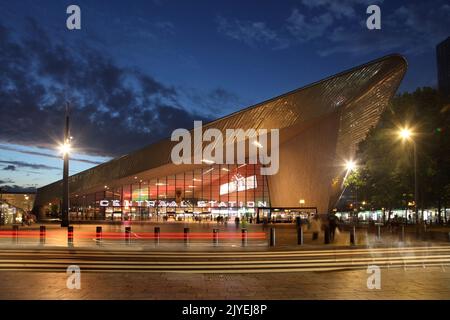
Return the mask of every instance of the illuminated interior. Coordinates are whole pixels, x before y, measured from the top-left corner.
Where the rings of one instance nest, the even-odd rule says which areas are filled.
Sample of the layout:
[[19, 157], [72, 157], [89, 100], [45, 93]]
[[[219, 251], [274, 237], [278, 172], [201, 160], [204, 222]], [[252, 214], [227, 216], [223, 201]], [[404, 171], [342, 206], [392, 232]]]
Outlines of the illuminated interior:
[[270, 207], [269, 193], [265, 176], [260, 175], [260, 164], [246, 164], [242, 165], [213, 165], [193, 170], [148, 180], [133, 179], [130, 183], [118, 186], [105, 186], [104, 191], [87, 194], [80, 194], [70, 199], [72, 220], [81, 219], [130, 219], [135, 220], [160, 219], [202, 219], [213, 219], [221, 216], [230, 218], [254, 216], [256, 207]]

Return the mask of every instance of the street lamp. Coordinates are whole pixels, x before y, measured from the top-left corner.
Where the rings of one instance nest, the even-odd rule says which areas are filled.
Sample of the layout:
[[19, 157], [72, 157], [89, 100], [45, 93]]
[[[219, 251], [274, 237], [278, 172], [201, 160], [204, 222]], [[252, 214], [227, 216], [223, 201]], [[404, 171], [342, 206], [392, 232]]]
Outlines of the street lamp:
[[[348, 176], [357, 169], [357, 164], [355, 160], [350, 159], [345, 161], [345, 170], [346, 170], [343, 182], [344, 183]], [[355, 188], [356, 197], [355, 198], [356, 204], [356, 208], [357, 209], [353, 208], [353, 204], [350, 204], [350, 206], [352, 209], [352, 210], [357, 212], [358, 205], [357, 192], [357, 188]], [[354, 224], [353, 218], [354, 220], [354, 212], [350, 214], [351, 219], [352, 217], [352, 221]], [[356, 213], [356, 221], [358, 224], [358, 213]], [[342, 195], [344, 191], [342, 191], [341, 197]]]
[[346, 169], [348, 174], [352, 172], [353, 171], [355, 171], [356, 167], [356, 162], [352, 160], [347, 160], [345, 164]]
[[408, 140], [410, 139], [412, 135], [412, 131], [410, 129], [406, 128], [402, 128], [399, 132], [400, 137], [404, 140]]
[[70, 142], [71, 138], [69, 131], [69, 114], [68, 110], [69, 106], [67, 103], [66, 108], [65, 124], [64, 135], [64, 141], [60, 148], [61, 153], [62, 151], [64, 164], [63, 165], [63, 187], [62, 194], [61, 223], [61, 227], [68, 227], [69, 225], [69, 164], [69, 155], [71, 148]]
[[417, 149], [415, 140], [411, 138], [414, 134], [411, 129], [405, 127], [401, 129], [400, 130], [398, 134], [403, 141], [410, 141], [413, 145], [414, 167], [414, 196], [415, 214], [416, 222], [418, 222], [418, 187], [417, 166]]
[[64, 155], [69, 154], [71, 150], [71, 146], [69, 141], [68, 141], [64, 143], [59, 146], [60, 153], [64, 156]]
[[28, 195], [24, 195], [25, 200], [27, 205], [27, 211], [30, 212], [30, 204], [28, 200], [29, 200], [29, 196]]

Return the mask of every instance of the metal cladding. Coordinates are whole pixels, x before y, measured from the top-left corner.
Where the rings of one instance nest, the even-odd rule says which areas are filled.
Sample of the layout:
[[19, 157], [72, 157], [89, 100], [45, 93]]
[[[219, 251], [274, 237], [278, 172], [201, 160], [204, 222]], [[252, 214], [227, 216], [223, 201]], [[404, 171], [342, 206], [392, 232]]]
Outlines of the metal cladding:
[[[298, 205], [298, 199], [306, 199], [307, 206], [316, 206], [321, 211], [329, 211], [340, 193], [339, 174], [338, 167], [342, 161], [353, 157], [358, 144], [378, 121], [382, 112], [397, 89], [407, 69], [406, 59], [399, 55], [390, 55], [343, 72], [325, 79], [250, 107], [203, 125], [203, 129], [214, 128], [221, 130], [225, 137], [225, 129], [280, 129], [280, 173], [273, 176], [268, 176], [271, 201], [273, 206], [283, 206]], [[74, 175], [70, 177], [70, 193], [75, 194], [102, 190], [105, 185], [112, 186], [131, 181], [135, 175], [151, 178], [189, 170], [198, 165], [174, 165], [170, 158], [171, 149], [177, 143], [165, 139], [139, 150]], [[60, 197], [62, 186], [62, 180], [38, 189], [35, 205], [43, 205]], [[316, 153], [324, 157], [323, 165], [319, 163], [310, 164], [317, 161], [312, 153]], [[298, 157], [298, 162], [287, 157]], [[308, 143], [313, 145], [305, 149]]]

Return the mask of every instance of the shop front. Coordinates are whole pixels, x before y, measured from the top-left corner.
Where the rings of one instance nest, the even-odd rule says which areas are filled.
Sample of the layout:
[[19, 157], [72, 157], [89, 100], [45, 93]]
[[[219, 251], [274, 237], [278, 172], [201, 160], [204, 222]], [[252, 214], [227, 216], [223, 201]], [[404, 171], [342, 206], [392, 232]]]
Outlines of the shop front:
[[314, 215], [318, 214], [317, 208], [315, 207], [258, 207], [256, 217], [258, 222], [283, 223], [291, 223], [296, 222], [297, 218], [300, 218], [302, 222], [306, 222], [310, 220]]
[[1, 204], [0, 202], [0, 225], [22, 223], [23, 218], [24, 214], [23, 210], [20, 209], [6, 203], [2, 202]]

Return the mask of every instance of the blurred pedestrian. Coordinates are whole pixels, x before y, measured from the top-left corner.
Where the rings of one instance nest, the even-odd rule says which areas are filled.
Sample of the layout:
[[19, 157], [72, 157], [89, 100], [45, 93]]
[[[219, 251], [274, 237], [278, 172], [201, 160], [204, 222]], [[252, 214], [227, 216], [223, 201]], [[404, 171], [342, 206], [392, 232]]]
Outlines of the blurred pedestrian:
[[337, 225], [337, 219], [334, 213], [332, 213], [331, 215], [330, 213], [329, 220], [330, 236], [330, 240], [333, 241], [334, 241]]
[[317, 240], [319, 236], [319, 233], [321, 229], [321, 223], [318, 214], [316, 214], [312, 217], [311, 221], [312, 220], [310, 224], [311, 226], [312, 236], [312, 240]]

